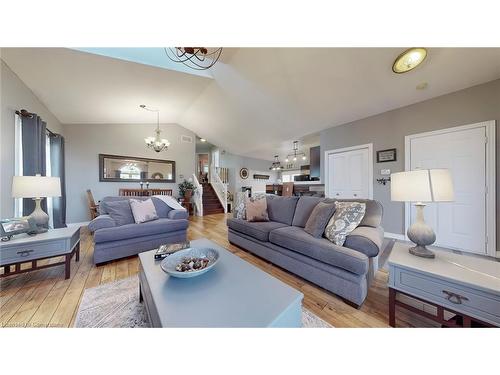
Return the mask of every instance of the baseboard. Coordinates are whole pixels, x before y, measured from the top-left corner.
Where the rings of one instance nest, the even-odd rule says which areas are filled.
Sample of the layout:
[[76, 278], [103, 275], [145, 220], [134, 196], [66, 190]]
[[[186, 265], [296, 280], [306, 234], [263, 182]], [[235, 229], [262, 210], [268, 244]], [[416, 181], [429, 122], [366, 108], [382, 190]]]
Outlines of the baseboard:
[[87, 225], [91, 222], [90, 221], [86, 221], [84, 222], [68, 223], [67, 224], [68, 227], [77, 226], [83, 227], [84, 226], [89, 226]]
[[388, 232], [384, 232], [384, 237], [387, 238], [395, 239], [403, 241], [407, 240], [403, 234], [397, 234]]

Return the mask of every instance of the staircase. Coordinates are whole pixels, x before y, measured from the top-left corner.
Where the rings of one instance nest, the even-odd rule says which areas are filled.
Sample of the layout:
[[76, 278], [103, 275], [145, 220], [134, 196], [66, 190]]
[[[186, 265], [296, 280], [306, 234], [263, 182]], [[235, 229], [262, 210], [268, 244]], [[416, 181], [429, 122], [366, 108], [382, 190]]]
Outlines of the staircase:
[[203, 194], [202, 198], [203, 206], [203, 216], [207, 215], [220, 213], [224, 213], [224, 209], [217, 196], [211, 184], [209, 183], [202, 183], [203, 189]]

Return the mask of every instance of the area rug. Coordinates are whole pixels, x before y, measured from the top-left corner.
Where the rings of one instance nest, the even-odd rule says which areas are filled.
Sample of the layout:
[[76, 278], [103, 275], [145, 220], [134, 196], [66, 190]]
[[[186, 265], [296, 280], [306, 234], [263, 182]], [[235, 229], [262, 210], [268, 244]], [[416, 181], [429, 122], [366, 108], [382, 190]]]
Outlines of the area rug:
[[[80, 328], [95, 328], [99, 327], [114, 328], [145, 328], [150, 326], [148, 322], [147, 315], [143, 303], [139, 303], [139, 281], [137, 276], [133, 276], [128, 278], [85, 290], [76, 317], [74, 326]], [[326, 322], [307, 309], [302, 308], [302, 322], [303, 328], [333, 328], [330, 324]]]

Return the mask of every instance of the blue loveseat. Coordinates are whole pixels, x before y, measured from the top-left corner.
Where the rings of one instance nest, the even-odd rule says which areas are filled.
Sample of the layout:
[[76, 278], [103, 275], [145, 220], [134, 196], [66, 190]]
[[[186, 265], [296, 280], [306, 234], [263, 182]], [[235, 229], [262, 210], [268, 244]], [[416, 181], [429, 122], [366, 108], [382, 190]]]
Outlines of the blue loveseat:
[[118, 225], [108, 213], [107, 206], [108, 202], [127, 199], [147, 199], [147, 197], [123, 197], [105, 197], [100, 203], [99, 209], [100, 215], [89, 223], [88, 228], [93, 233], [95, 242], [93, 259], [95, 264], [101, 263], [137, 254], [141, 252], [156, 248], [163, 244], [186, 241], [188, 224], [188, 213], [184, 210], [176, 210], [172, 209], [161, 200], [154, 197], [151, 198], [155, 206], [159, 219], [139, 224], [132, 224]]

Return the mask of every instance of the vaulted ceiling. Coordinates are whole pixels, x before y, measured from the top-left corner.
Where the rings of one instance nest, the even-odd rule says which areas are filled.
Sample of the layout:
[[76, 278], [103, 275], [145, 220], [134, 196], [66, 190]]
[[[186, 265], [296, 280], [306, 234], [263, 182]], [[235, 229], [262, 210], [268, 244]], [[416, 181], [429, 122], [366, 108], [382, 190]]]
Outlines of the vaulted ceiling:
[[[55, 48], [29, 48], [25, 49], [2, 49], [2, 58], [45, 104], [62, 123], [134, 123], [152, 123], [154, 119], [139, 108], [139, 103], [161, 109], [161, 123], [178, 123], [211, 142], [233, 153], [270, 160], [278, 149], [283, 156], [291, 147], [291, 140], [304, 138], [306, 146], [317, 138], [308, 136], [326, 128], [339, 125], [489, 81], [500, 78], [500, 49], [474, 48], [431, 48], [425, 62], [415, 70], [403, 75], [394, 74], [391, 69], [393, 59], [404, 49], [386, 48], [245, 48], [224, 50], [223, 57], [211, 70], [212, 78], [192, 75], [159, 67], [69, 49]], [[425, 81], [428, 85], [426, 89], [417, 91], [416, 86]]]

